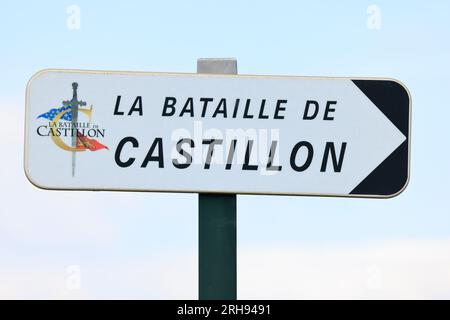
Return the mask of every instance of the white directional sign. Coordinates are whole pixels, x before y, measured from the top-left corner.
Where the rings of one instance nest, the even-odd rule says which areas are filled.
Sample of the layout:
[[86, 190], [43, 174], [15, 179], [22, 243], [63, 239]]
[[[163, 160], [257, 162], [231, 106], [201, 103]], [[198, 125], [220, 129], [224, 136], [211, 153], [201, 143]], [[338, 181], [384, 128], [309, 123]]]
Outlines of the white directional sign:
[[33, 76], [27, 87], [25, 149], [25, 171], [28, 178], [36, 186], [47, 189], [157, 191], [307, 195], [391, 197], [405, 189], [409, 177], [410, 131], [410, 98], [407, 89], [396, 80], [338, 78], [152, 73], [56, 70], [44, 70]]

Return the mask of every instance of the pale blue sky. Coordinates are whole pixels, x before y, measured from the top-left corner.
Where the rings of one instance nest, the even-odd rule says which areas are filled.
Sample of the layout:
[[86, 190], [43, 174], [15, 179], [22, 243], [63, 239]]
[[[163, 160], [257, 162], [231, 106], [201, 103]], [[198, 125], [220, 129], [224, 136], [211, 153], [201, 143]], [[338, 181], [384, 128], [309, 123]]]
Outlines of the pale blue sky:
[[[287, 245], [301, 248], [304, 246], [339, 246], [341, 244], [388, 243], [394, 239], [450, 239], [450, 211], [448, 200], [450, 108], [448, 104], [450, 85], [449, 1], [122, 1], [121, 4], [109, 1], [2, 1], [0, 14], [0, 109], [4, 123], [7, 117], [19, 123], [10, 126], [16, 135], [22, 135], [25, 86], [30, 76], [42, 68], [196, 72], [196, 59], [200, 57], [237, 57], [239, 73], [275, 75], [372, 76], [399, 78], [411, 90], [413, 117], [412, 117], [412, 159], [410, 186], [399, 196], [389, 200], [283, 197], [283, 196], [238, 196], [238, 247]], [[24, 267], [31, 262], [41, 266], [92, 263], [93, 258], [112, 262], [132, 257], [161, 257], [167, 251], [197, 250], [197, 197], [189, 194], [76, 193], [40, 191], [29, 185], [22, 171], [22, 136], [2, 146], [2, 157], [12, 152], [11, 160], [2, 160], [6, 177], [1, 180], [3, 197], [33, 204], [28, 212], [23, 205], [18, 210], [11, 200], [2, 206], [2, 218], [10, 222], [0, 226], [0, 251], [9, 258], [11, 268]], [[81, 29], [69, 30], [66, 25], [67, 5], [77, 4], [81, 10]], [[366, 26], [368, 5], [376, 4], [381, 9], [381, 30], [372, 30]], [[76, 232], [69, 227], [76, 223], [80, 210], [96, 208], [95, 221], [85, 212]], [[49, 209], [49, 203], [79, 202], [77, 208]], [[111, 232], [111, 240], [102, 243], [102, 232]], [[24, 238], [14, 227], [25, 234], [32, 230], [38, 234]], [[62, 241], [55, 229], [62, 229]], [[86, 222], [93, 226], [86, 231], [84, 225]], [[23, 232], [22, 223], [31, 224]]]

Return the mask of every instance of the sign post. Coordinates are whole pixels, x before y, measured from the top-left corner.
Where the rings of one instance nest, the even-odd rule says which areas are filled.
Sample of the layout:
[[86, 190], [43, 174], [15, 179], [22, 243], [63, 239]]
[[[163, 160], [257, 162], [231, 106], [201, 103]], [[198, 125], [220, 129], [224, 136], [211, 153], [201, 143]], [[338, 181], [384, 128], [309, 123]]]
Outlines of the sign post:
[[407, 186], [410, 174], [411, 98], [407, 88], [397, 80], [386, 78], [314, 77], [238, 75], [236, 59], [198, 59], [197, 74], [72, 70], [49, 69], [38, 72], [29, 81], [26, 93], [24, 168], [28, 180], [39, 188], [53, 190], [70, 190], [186, 192], [199, 194], [199, 299], [236, 299], [236, 194], [287, 195], [388, 198], [399, 195]]
[[[199, 193], [199, 266], [199, 299], [202, 300], [235, 300], [237, 295], [237, 254], [236, 213], [237, 207], [236, 198], [236, 194], [204, 193]], [[197, 62], [197, 72], [211, 74], [237, 74], [237, 61], [234, 59], [199, 59]]]

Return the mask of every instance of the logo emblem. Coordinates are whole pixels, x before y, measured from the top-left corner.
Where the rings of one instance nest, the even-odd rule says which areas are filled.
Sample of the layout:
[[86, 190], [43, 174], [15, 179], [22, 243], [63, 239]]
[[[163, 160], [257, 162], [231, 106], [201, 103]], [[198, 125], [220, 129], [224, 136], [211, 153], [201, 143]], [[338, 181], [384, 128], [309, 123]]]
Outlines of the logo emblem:
[[[98, 125], [92, 123], [91, 121], [93, 110], [92, 104], [89, 109], [85, 108], [79, 108], [86, 106], [86, 102], [79, 100], [77, 92], [78, 88], [78, 83], [72, 83], [73, 95], [71, 100], [62, 101], [62, 107], [49, 109], [51, 110], [38, 116], [37, 119], [45, 119], [49, 120], [49, 124], [39, 126], [37, 130], [38, 135], [43, 136], [49, 136], [57, 147], [63, 150], [72, 152], [72, 176], [75, 176], [76, 158], [77, 152], [82, 152], [87, 150], [92, 151], [97, 151], [103, 149], [108, 150], [108, 147], [99, 142], [96, 138], [103, 138], [105, 134], [105, 129], [100, 129]], [[87, 117], [87, 121], [79, 122], [79, 115], [80, 113]]]

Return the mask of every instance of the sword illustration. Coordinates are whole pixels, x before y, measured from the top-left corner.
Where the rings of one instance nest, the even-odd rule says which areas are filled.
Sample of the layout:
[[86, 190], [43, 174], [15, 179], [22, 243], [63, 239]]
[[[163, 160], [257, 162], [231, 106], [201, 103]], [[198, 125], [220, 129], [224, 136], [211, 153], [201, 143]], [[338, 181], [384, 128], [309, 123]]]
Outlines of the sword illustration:
[[[66, 106], [71, 106], [72, 120], [71, 118], [72, 136], [72, 147], [76, 148], [77, 146], [77, 140], [78, 130], [77, 126], [78, 118], [78, 108], [81, 106], [85, 106], [86, 102], [82, 101], [79, 101], [77, 97], [77, 93], [78, 83], [74, 82], [73, 84], [72, 82], [73, 94], [73, 98], [70, 100], [63, 101], [63, 106], [68, 107]], [[75, 174], [76, 160], [76, 151], [72, 151], [72, 176], [76, 175]]]

